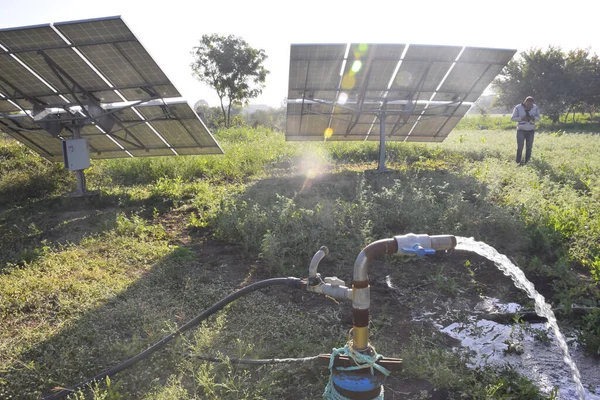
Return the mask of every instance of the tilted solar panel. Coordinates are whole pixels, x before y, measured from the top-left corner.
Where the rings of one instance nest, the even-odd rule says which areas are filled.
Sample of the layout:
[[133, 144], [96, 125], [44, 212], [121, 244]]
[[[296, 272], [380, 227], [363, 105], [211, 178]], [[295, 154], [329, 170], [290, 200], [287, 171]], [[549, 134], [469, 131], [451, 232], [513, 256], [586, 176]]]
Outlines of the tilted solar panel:
[[61, 140], [80, 137], [87, 140], [91, 158], [103, 158], [187, 154], [222, 154], [221, 149], [197, 114], [183, 101], [171, 99], [181, 95], [120, 17], [94, 19], [0, 30], [0, 129], [19, 140], [50, 160], [62, 161]]
[[496, 76], [514, 55], [515, 50], [428, 45], [382, 44], [354, 44], [345, 45], [339, 44], [295, 44], [291, 46], [286, 135], [286, 139], [295, 141], [318, 140], [380, 140], [381, 122], [385, 122], [385, 139], [396, 141], [442, 141]]
[[[88, 139], [90, 158], [95, 159], [139, 156], [138, 157], [167, 155], [220, 154], [221, 150], [203, 123], [186, 102], [181, 101], [168, 104], [145, 106], [134, 108], [129, 108], [114, 114], [118, 122], [110, 133], [104, 133], [94, 125], [84, 126], [80, 133], [81, 138]], [[18, 140], [25, 137], [47, 151], [41, 153], [38, 148], [31, 147], [53, 161], [58, 161], [62, 159], [61, 139], [73, 139], [73, 132], [65, 128], [59, 137], [53, 137], [42, 129], [29, 117], [0, 118], [0, 128]]]

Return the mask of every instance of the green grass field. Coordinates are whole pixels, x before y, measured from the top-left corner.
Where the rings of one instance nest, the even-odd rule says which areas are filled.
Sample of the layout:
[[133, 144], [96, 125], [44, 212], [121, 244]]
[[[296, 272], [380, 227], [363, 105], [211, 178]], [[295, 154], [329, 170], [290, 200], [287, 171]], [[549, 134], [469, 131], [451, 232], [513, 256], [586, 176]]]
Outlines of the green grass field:
[[[521, 168], [514, 164], [515, 132], [485, 128], [480, 120], [478, 127], [468, 126], [456, 130], [441, 144], [388, 143], [387, 154], [389, 173], [376, 173], [377, 143], [287, 143], [279, 132], [238, 127], [215, 135], [227, 154], [219, 156], [94, 161], [87, 173], [88, 187], [100, 194], [87, 200], [64, 197], [75, 187], [74, 177], [13, 141], [0, 139], [0, 399], [36, 399], [58, 387], [69, 387], [140, 352], [222, 298], [250, 282], [277, 276], [305, 277], [311, 257], [323, 244], [332, 252], [322, 263], [323, 273], [351, 280], [353, 262], [362, 248], [371, 241], [406, 233], [452, 234], [480, 239], [513, 258], [555, 308], [562, 308], [560, 327], [580, 329], [579, 339], [591, 354], [600, 350], [600, 311], [582, 317], [569, 314], [570, 305], [600, 306], [600, 135], [552, 130], [537, 134], [531, 164]], [[238, 300], [194, 330], [146, 360], [87, 391], [74, 394], [70, 398], [127, 399], [312, 399], [320, 397], [328, 378], [327, 368], [304, 365], [254, 367], [202, 361], [197, 356], [259, 358], [312, 356], [344, 345], [351, 324], [348, 320], [349, 306], [306, 294], [272, 288]], [[377, 292], [370, 339], [385, 356], [404, 358], [404, 372], [390, 380], [389, 398], [418, 398], [437, 389], [450, 398], [547, 398], [509, 369], [467, 368], [468, 355], [458, 352], [429, 327], [411, 325], [408, 313], [421, 294], [411, 294], [406, 302], [390, 303], [383, 292]], [[453, 256], [424, 263], [385, 258], [378, 265], [382, 273], [394, 274], [409, 288], [424, 285], [422, 293], [450, 299], [498, 289], [496, 273], [479, 261]], [[411, 394], [403, 397], [403, 384]]]

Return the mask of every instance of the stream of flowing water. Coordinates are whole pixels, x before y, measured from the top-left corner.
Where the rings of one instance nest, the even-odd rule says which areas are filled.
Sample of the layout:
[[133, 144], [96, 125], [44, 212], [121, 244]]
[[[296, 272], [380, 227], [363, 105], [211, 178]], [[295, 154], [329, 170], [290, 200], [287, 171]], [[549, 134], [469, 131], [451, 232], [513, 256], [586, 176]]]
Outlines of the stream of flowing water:
[[547, 318], [547, 325], [552, 331], [563, 354], [563, 359], [570, 369], [579, 399], [585, 400], [585, 391], [581, 381], [580, 373], [569, 352], [567, 343], [558, 326], [556, 317], [552, 310], [550, 305], [546, 303], [544, 298], [535, 288], [533, 284], [525, 276], [522, 270], [511, 262], [505, 255], [499, 253], [492, 247], [482, 242], [475, 241], [473, 238], [457, 237], [457, 250], [464, 250], [473, 252], [493, 262], [505, 275], [510, 277], [517, 288], [524, 290], [530, 298], [534, 300], [536, 313], [540, 316]]

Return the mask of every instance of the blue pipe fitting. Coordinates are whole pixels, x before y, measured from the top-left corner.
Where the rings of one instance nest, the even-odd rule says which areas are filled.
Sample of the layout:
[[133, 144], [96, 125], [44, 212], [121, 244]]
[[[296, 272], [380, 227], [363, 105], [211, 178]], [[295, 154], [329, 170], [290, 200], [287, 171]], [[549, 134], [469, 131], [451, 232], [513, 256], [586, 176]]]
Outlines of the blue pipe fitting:
[[332, 381], [338, 388], [355, 393], [359, 393], [372, 391], [381, 387], [386, 377], [385, 375], [377, 373], [372, 376], [369, 371], [366, 375], [363, 371], [357, 373], [357, 371], [343, 371], [337, 370], [331, 374]]
[[417, 256], [418, 257], [423, 257], [426, 255], [431, 255], [436, 253], [435, 249], [429, 248], [425, 248], [420, 245], [421, 244], [415, 243], [412, 247], [408, 248], [402, 248], [402, 252], [406, 254], [412, 254]]

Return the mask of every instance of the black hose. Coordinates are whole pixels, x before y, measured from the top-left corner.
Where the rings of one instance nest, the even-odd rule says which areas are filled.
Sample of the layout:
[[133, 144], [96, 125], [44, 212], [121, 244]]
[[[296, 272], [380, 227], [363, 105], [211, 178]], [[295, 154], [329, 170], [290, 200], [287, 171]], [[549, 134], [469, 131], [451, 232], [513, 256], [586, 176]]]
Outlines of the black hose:
[[147, 349], [126, 361], [95, 376], [77, 384], [69, 388], [63, 389], [55, 393], [46, 396], [41, 400], [51, 400], [60, 399], [95, 381], [100, 381], [107, 377], [112, 376], [148, 357], [163, 347], [170, 341], [184, 332], [196, 326], [213, 314], [219, 311], [228, 304], [245, 295], [252, 292], [269, 286], [282, 285], [289, 286], [295, 288], [302, 288], [305, 286], [299, 278], [286, 277], [288, 278], [273, 278], [253, 283], [235, 292], [216, 303], [196, 317], [181, 327], [176, 331], [165, 337]]

